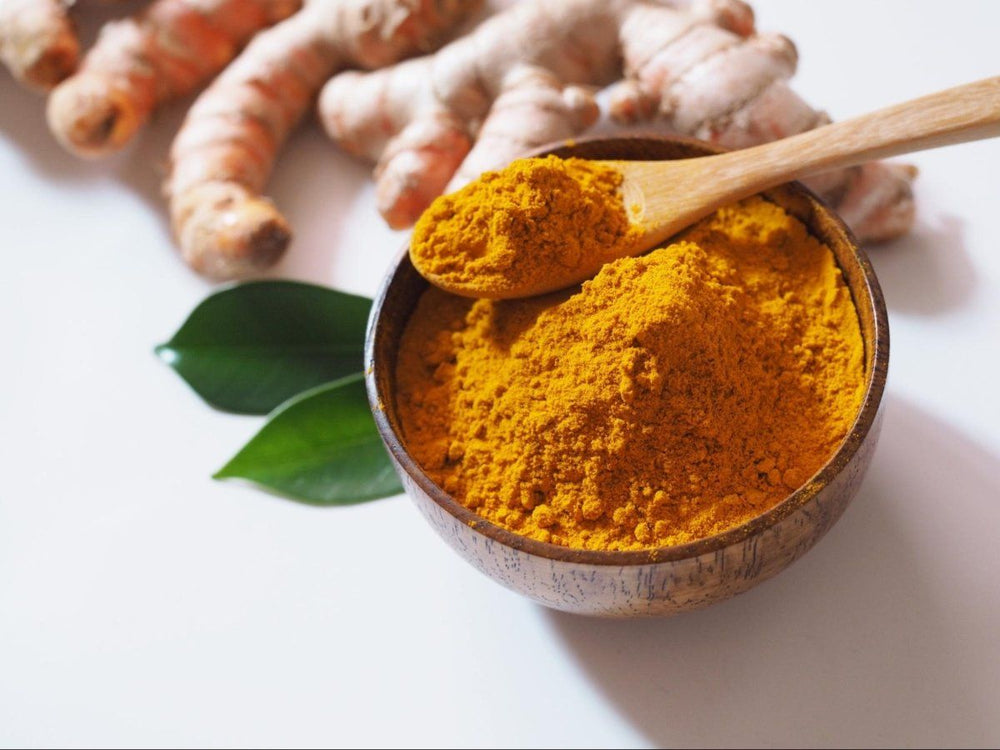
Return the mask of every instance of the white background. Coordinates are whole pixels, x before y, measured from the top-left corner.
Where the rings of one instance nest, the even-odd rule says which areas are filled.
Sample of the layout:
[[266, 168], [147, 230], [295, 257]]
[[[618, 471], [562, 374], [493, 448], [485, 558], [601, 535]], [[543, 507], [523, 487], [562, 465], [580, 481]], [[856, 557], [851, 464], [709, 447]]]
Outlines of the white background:
[[[171, 107], [120, 159], [83, 164], [62, 153], [44, 130], [41, 100], [18, 89], [4, 72], [0, 77], [0, 712], [0, 745], [161, 745], [986, 745], [1000, 741], [1000, 293], [1000, 141], [970, 144], [915, 156], [920, 219], [911, 237], [871, 251], [890, 309], [892, 345], [885, 431], [873, 466], [853, 506], [819, 547], [779, 577], [728, 603], [667, 621], [597, 621], [549, 612], [483, 578], [442, 544], [403, 497], [345, 509], [313, 509], [208, 477], [256, 430], [260, 420], [213, 413], [152, 352], [211, 289], [179, 263], [166, 230], [156, 173], [183, 108]], [[800, 48], [796, 90], [838, 118], [999, 72], [1000, 4], [992, 2], [804, 2], [757, 0], [759, 28], [787, 32]], [[271, 192], [297, 227], [295, 247], [274, 273], [370, 294], [402, 241], [376, 220], [366, 167], [342, 155], [311, 125], [295, 138], [276, 171]]]

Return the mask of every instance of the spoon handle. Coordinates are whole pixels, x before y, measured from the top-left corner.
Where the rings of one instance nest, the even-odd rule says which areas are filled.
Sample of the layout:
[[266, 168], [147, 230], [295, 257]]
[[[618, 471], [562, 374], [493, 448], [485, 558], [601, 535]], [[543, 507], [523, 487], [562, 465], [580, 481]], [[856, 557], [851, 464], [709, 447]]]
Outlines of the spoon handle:
[[726, 176], [742, 184], [753, 184], [762, 188], [830, 169], [853, 166], [867, 161], [964, 142], [1000, 136], [1000, 77], [992, 77], [946, 90], [886, 108], [852, 119], [831, 124], [781, 140], [725, 155], [740, 161], [740, 171], [735, 170]]

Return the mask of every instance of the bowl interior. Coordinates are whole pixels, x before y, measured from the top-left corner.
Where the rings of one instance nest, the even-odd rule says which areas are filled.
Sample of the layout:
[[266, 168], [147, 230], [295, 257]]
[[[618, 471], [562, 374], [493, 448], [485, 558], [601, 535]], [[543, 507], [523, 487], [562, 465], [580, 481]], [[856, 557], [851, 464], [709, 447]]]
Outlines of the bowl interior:
[[[762, 194], [802, 221], [814, 236], [832, 249], [853, 297], [865, 346], [866, 393], [852, 428], [836, 453], [808, 482], [764, 514], [725, 532], [687, 544], [636, 551], [600, 551], [572, 549], [523, 537], [493, 524], [464, 507], [430, 480], [407, 452], [395, 400], [395, 374], [397, 350], [405, 326], [428, 283], [414, 270], [405, 247], [392, 272], [385, 280], [375, 300], [369, 324], [366, 345], [366, 377], [369, 397], [381, 437], [400, 468], [436, 503], [454, 517], [492, 539], [510, 547], [550, 559], [600, 565], [640, 565], [694, 557], [735, 544], [770, 527], [805, 504], [847, 465], [872, 427], [884, 389], [888, 359], [888, 325], [884, 300], [871, 264], [842, 220], [800, 183], [790, 183]], [[541, 149], [535, 155], [554, 154], [563, 157], [634, 160], [687, 158], [719, 152], [715, 147], [690, 139], [659, 137], [597, 137]]]

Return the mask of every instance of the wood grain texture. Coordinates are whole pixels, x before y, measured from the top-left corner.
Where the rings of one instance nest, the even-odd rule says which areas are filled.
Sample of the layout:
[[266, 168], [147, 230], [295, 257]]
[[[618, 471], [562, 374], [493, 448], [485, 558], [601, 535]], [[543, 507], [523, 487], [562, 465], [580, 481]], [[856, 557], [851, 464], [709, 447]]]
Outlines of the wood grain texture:
[[733, 151], [707, 159], [683, 159], [666, 166], [657, 162], [619, 164], [625, 178], [622, 189], [627, 207], [636, 207], [632, 219], [645, 230], [635, 252], [654, 246], [721, 206], [782, 183], [831, 170], [854, 166], [866, 162], [962, 142], [1000, 136], [1000, 77], [994, 77], [943, 91], [755, 147]]
[[[428, 283], [415, 272], [405, 249], [375, 299], [366, 342], [366, 382], [377, 425], [407, 491], [436, 532], [467, 561], [494, 580], [549, 607], [579, 614], [625, 617], [674, 614], [710, 605], [745, 591], [787, 567], [807, 551], [834, 525], [854, 496], [871, 461], [881, 425], [880, 406], [886, 378], [889, 346], [886, 308], [872, 267], [845, 225], [803, 186], [791, 183], [764, 194], [804, 222], [813, 234], [832, 248], [855, 300], [865, 344], [867, 389], [862, 408], [848, 436], [832, 459], [801, 488], [759, 518], [721, 534], [684, 545], [629, 552], [576, 550], [524, 538], [485, 521], [455, 501], [425, 475], [406, 451], [396, 410], [394, 380], [397, 347], [405, 324]], [[696, 140], [652, 138], [591, 139], [547, 149], [544, 153], [600, 159], [680, 159], [717, 152]]]

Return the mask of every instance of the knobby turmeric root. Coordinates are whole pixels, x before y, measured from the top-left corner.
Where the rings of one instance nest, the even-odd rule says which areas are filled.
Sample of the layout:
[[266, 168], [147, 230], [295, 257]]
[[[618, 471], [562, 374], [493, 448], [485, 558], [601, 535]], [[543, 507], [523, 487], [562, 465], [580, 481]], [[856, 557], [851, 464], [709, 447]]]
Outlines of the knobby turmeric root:
[[67, 12], [68, 3], [61, 0], [0, 0], [0, 60], [23, 85], [46, 92], [75, 70], [79, 61], [80, 46]]
[[[521, 2], [482, 23], [477, 29], [433, 54], [375, 72], [345, 72], [333, 78], [322, 90], [318, 108], [327, 133], [348, 151], [374, 160], [379, 209], [392, 227], [410, 226], [437, 194], [457, 188], [487, 169], [498, 167], [526, 150], [580, 133], [595, 121], [598, 111], [589, 87], [614, 85], [610, 93], [610, 115], [620, 123], [651, 122], [670, 132], [693, 136], [736, 148], [785, 137], [828, 122], [826, 115], [811, 108], [786, 85], [798, 62], [794, 45], [781, 35], [755, 33], [752, 10], [740, 0], [696, 0], [688, 7], [678, 7], [651, 0], [563, 0], [559, 2]], [[862, 240], [884, 240], [907, 231], [913, 220], [912, 167], [876, 163], [823, 175], [810, 183], [836, 206]]]
[[[93, 156], [115, 150], [128, 141], [160, 102], [184, 94], [226, 68], [193, 106], [173, 146], [166, 187], [173, 229], [188, 263], [208, 275], [226, 278], [254, 273], [277, 259], [290, 241], [289, 224], [262, 192], [280, 145], [302, 117], [325, 80], [344, 67], [393, 67], [373, 73], [345, 72], [328, 81], [320, 97], [320, 115], [329, 134], [351, 152], [375, 160], [379, 209], [393, 227], [409, 226], [436, 196], [543, 143], [579, 135], [598, 118], [593, 88], [611, 85], [608, 114], [621, 123], [645, 123], [737, 148], [790, 135], [828, 122], [787, 87], [798, 61], [794, 45], [781, 35], [756, 34], [751, 9], [739, 0], [699, 0], [681, 6], [661, 0], [522, 0], [434, 54], [398, 64], [403, 57], [432, 49], [442, 34], [479, 7], [481, 0], [154, 0], [144, 14], [106, 26], [93, 50], [79, 64], [79, 46], [64, 7], [73, 0], [0, 0], [0, 58], [23, 83], [46, 90], [80, 67], [50, 95], [49, 122], [61, 143], [80, 155]], [[810, 185], [834, 205], [863, 240], [884, 240], [906, 232], [913, 222], [912, 168], [903, 164], [873, 163], [809, 179]], [[227, 65], [257, 31], [277, 23], [257, 35], [237, 60]]]
[[156, 0], [142, 14], [105, 25], [94, 47], [85, 56], [78, 71], [56, 87], [49, 98], [47, 115], [51, 131], [66, 148], [80, 156], [97, 157], [122, 148], [134, 135], [160, 103], [188, 93], [227, 65], [243, 45], [259, 30], [289, 16], [301, 6], [301, 0]]
[[335, 71], [349, 65], [371, 68], [394, 63], [406, 55], [429, 49], [438, 38], [479, 5], [479, 0], [308, 0], [301, 12], [256, 36], [244, 52], [203, 92], [192, 107], [171, 149], [171, 170], [165, 185], [173, 228], [185, 260], [198, 271], [218, 279], [245, 276], [271, 265], [283, 252], [291, 237], [289, 224], [269, 200], [261, 195], [279, 148], [307, 110], [322, 85]]

